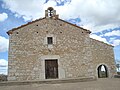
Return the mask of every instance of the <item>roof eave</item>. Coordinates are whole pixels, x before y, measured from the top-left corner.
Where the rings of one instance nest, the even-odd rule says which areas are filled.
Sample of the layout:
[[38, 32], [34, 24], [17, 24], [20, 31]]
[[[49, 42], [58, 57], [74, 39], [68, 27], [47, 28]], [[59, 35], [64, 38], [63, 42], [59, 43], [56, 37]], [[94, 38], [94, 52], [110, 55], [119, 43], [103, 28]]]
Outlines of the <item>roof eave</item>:
[[13, 31], [17, 30], [18, 29], [28, 25], [32, 23], [36, 22], [40, 20], [45, 19], [45, 17], [38, 19], [34, 21], [29, 22], [26, 24], [20, 26], [16, 28], [12, 28], [14, 29], [8, 31], [7, 34], [9, 35], [13, 33]]
[[88, 30], [76, 25], [77, 24], [73, 24], [66, 21], [58, 18], [58, 20], [60, 20], [64, 22], [74, 26], [84, 30], [88, 33], [90, 34], [91, 32], [92, 31]]

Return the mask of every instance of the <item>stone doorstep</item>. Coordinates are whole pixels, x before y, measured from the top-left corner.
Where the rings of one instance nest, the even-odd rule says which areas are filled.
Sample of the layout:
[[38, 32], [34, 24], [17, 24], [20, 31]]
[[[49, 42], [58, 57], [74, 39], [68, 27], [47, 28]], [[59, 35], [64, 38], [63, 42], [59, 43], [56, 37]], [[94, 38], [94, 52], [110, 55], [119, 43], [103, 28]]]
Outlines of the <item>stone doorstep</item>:
[[0, 86], [7, 86], [20, 85], [24, 85], [37, 84], [51, 84], [64, 83], [69, 83], [82, 82], [90, 81], [94, 81], [97, 79], [93, 78], [89, 77], [91, 78], [77, 78], [63, 79], [49, 79], [38, 81], [32, 81], [34, 80], [28, 81], [12, 81], [0, 82]]

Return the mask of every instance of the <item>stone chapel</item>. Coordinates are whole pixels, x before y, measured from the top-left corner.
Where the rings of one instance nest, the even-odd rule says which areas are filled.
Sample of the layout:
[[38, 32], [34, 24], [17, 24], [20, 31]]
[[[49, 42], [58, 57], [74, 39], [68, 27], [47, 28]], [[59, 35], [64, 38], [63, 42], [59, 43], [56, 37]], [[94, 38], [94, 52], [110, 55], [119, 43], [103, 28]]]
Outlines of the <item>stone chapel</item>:
[[33, 80], [57, 79], [81, 78], [90, 78], [88, 77], [97, 78], [111, 78], [116, 73], [116, 69], [114, 59], [113, 46], [91, 38], [89, 36], [91, 32], [88, 30], [80, 27], [74, 24], [72, 24], [59, 18], [59, 15], [56, 15], [56, 11], [51, 7], [49, 7], [45, 12], [45, 17], [42, 18], [28, 23], [26, 24], [8, 31], [9, 39], [9, 47], [8, 68], [8, 80], [14, 81]]

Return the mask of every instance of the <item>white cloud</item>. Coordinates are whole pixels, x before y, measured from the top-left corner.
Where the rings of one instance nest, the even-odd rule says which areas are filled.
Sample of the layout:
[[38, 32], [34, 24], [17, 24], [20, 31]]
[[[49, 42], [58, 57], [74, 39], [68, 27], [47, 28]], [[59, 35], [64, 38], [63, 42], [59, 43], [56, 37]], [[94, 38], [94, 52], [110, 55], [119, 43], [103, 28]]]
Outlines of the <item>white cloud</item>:
[[15, 16], [22, 16], [26, 22], [26, 20], [29, 20], [34, 19], [32, 20], [39, 18], [39, 17], [43, 17], [44, 15], [43, 11], [44, 13], [43, 7], [45, 0], [4, 0], [2, 1], [6, 4], [3, 5], [4, 8], [8, 8], [10, 10], [14, 13], [15, 13]]
[[117, 46], [120, 45], [120, 39], [115, 38], [117, 37], [113, 37], [112, 38], [111, 37], [109, 41], [113, 46]]
[[4, 59], [0, 59], [0, 74], [6, 74], [7, 75], [8, 63], [8, 61]]
[[[52, 6], [57, 10], [57, 14], [59, 14], [60, 18], [67, 20], [72, 18], [79, 18], [81, 19], [81, 23], [80, 21], [79, 25], [83, 25], [81, 26], [90, 30], [94, 33], [96, 32], [100, 32], [106, 29], [110, 29], [112, 28], [119, 27], [120, 25], [120, 11], [119, 13], [120, 7], [120, 0], [49, 0], [46, 4], [45, 1], [47, 0], [30, 0], [32, 1], [26, 0], [3, 0], [4, 4], [5, 3], [4, 7], [8, 8], [10, 10], [16, 14], [18, 14], [15, 16], [22, 16], [25, 20], [29, 20], [34, 19], [32, 20], [42, 17], [44, 17], [44, 10], [48, 8], [46, 7]], [[64, 2], [64, 5], [60, 6], [57, 6], [57, 3], [61, 4], [59, 3]]]
[[109, 42], [114, 42], [112, 41], [116, 40], [116, 37], [110, 37], [112, 38], [108, 38], [110, 39]]
[[70, 4], [65, 4], [64, 6], [56, 7], [56, 8], [58, 12], [59, 13], [60, 13], [61, 18], [66, 19], [74, 18], [79, 17], [81, 20], [80, 25], [84, 25], [82, 27], [92, 30], [92, 32], [100, 32], [106, 29], [115, 28], [115, 27], [119, 27], [120, 23], [120, 12], [119, 14], [120, 6], [120, 1], [118, 0], [72, 0]]
[[117, 31], [108, 32], [103, 35], [105, 36], [120, 36], [120, 30], [115, 30]]
[[8, 17], [7, 13], [3, 13], [1, 14], [0, 15], [0, 22], [1, 22], [7, 19]]
[[0, 66], [6, 66], [7, 68], [8, 63], [9, 62], [4, 59], [0, 59]]
[[117, 40], [113, 40], [112, 44], [113, 46], [117, 46], [120, 45], [120, 39], [115, 39]]
[[96, 34], [91, 34], [90, 37], [91, 38], [104, 42], [104, 43], [108, 43], [106, 39], [101, 37], [102, 36], [94, 35]]
[[4, 52], [8, 50], [9, 42], [9, 40], [4, 37], [0, 36], [0, 52]]

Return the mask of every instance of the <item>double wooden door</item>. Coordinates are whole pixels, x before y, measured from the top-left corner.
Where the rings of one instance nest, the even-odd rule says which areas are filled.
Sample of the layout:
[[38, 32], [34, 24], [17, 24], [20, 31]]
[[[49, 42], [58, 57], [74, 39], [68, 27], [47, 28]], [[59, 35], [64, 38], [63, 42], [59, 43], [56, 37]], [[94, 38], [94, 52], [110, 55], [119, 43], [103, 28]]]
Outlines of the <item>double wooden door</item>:
[[45, 75], [46, 79], [53, 79], [58, 78], [58, 60], [56, 59], [54, 60], [45, 60]]

